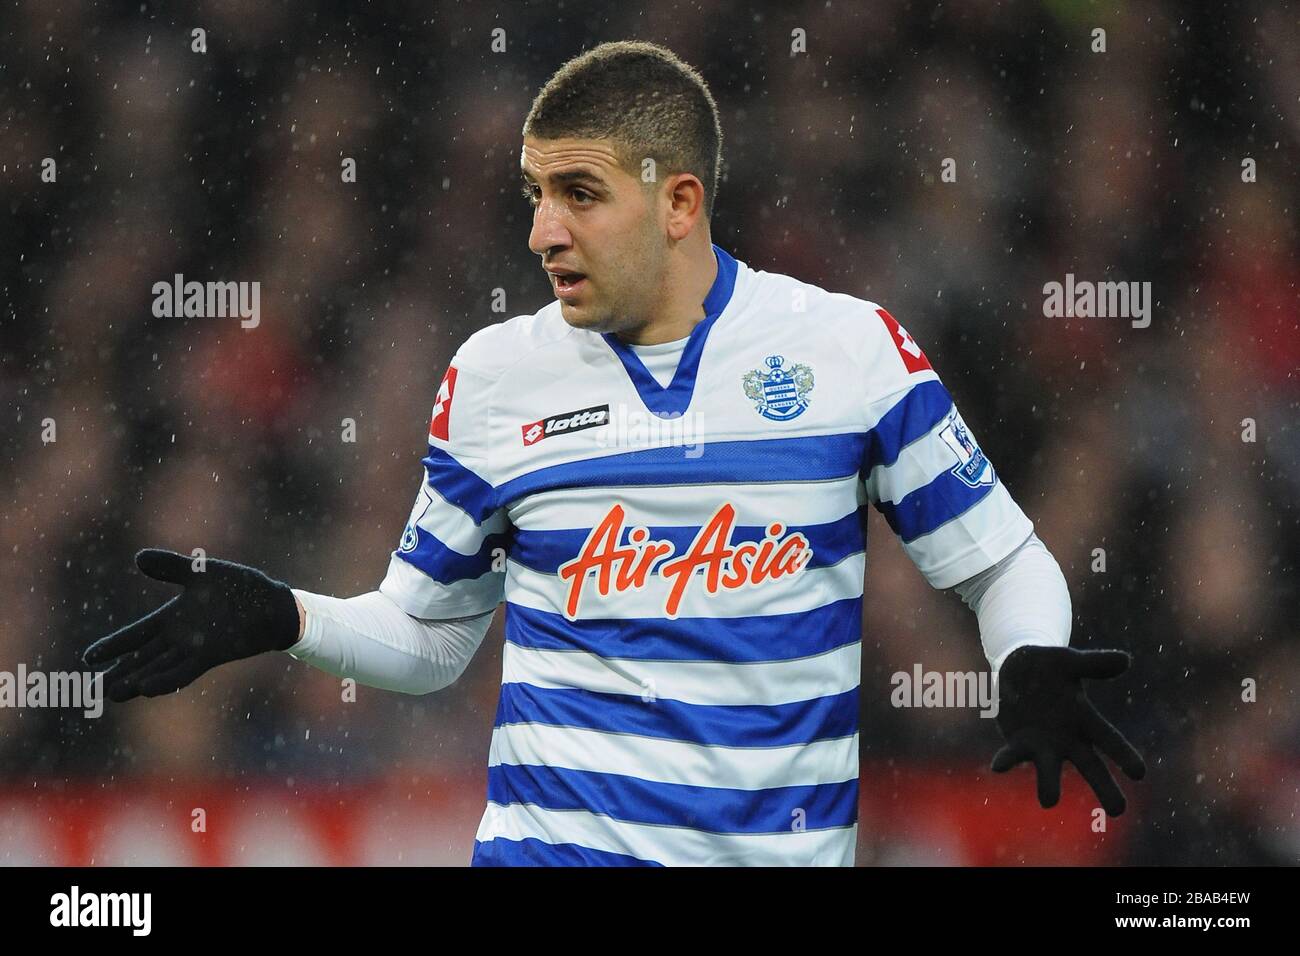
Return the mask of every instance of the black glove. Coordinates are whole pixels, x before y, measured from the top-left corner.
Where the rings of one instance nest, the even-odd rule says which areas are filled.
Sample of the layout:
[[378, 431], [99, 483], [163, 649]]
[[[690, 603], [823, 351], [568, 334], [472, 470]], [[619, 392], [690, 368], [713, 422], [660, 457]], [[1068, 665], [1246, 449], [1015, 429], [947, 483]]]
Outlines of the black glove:
[[1101, 679], [1116, 677], [1127, 669], [1132, 657], [1122, 650], [1081, 650], [1067, 647], [1021, 646], [1006, 658], [998, 677], [999, 708], [996, 719], [1006, 743], [993, 758], [991, 770], [1001, 773], [1029, 759], [1036, 765], [1039, 803], [1049, 809], [1059, 801], [1062, 760], [1070, 760], [1096, 793], [1108, 815], [1119, 816], [1126, 807], [1125, 798], [1094, 747], [1101, 748], [1132, 780], [1140, 780], [1146, 772], [1141, 754], [1097, 710], [1085, 694], [1082, 678]]
[[120, 703], [141, 695], [151, 697], [181, 689], [215, 666], [268, 651], [286, 649], [298, 641], [299, 621], [296, 600], [287, 584], [272, 579], [254, 568], [215, 559], [205, 559], [204, 571], [194, 571], [191, 556], [158, 549], [144, 549], [136, 554], [136, 565], [148, 577], [184, 586], [185, 590], [148, 615], [92, 644], [83, 654], [84, 664], [95, 669], [116, 659], [103, 678], [107, 698]]

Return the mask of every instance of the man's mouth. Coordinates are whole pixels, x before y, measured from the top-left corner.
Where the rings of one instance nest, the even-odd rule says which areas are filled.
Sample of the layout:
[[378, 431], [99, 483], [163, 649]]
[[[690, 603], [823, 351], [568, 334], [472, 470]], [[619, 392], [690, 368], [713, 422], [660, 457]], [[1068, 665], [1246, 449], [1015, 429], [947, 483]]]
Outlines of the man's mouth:
[[553, 271], [548, 270], [553, 282], [557, 294], [570, 294], [581, 288], [586, 279], [585, 274], [564, 270]]

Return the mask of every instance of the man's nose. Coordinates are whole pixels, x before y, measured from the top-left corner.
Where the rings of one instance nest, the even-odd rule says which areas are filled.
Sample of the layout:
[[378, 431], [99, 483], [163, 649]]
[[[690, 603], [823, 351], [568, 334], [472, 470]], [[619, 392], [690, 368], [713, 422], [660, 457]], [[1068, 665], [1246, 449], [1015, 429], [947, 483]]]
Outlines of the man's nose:
[[555, 203], [544, 197], [534, 211], [534, 217], [529, 239], [529, 249], [539, 256], [544, 256], [550, 251], [569, 247], [572, 242], [571, 236], [564, 224]]

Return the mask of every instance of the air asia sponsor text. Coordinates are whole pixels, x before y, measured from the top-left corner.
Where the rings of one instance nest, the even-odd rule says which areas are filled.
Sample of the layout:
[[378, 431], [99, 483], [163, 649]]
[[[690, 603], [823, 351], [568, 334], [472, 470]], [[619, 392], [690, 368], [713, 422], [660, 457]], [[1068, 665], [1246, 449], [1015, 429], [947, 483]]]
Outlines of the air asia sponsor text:
[[801, 572], [812, 557], [812, 546], [802, 533], [785, 534], [786, 528], [778, 521], [766, 525], [763, 540], [732, 545], [730, 540], [735, 526], [736, 509], [730, 502], [722, 504], [700, 530], [684, 554], [674, 559], [675, 546], [669, 541], [651, 541], [648, 527], [633, 527], [628, 535], [629, 544], [622, 545], [625, 511], [621, 504], [615, 504], [588, 536], [580, 554], [557, 569], [560, 578], [571, 583], [564, 612], [569, 619], [576, 619], [584, 587], [590, 577], [595, 576], [597, 592], [606, 597], [613, 591], [642, 590], [652, 572], [673, 582], [665, 603], [665, 616], [675, 620], [687, 588], [701, 570], [705, 591], [710, 594], [753, 586]]

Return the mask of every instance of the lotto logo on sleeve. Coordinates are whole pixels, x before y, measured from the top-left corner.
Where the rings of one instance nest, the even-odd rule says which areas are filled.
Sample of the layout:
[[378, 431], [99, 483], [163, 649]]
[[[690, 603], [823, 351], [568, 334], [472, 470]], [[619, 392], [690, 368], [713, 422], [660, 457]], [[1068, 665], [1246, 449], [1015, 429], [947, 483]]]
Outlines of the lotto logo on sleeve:
[[877, 313], [882, 319], [890, 332], [891, 338], [910, 374], [932, 368], [928, 360], [919, 346], [911, 336], [897, 321], [892, 315], [882, 308], [877, 308]]
[[449, 422], [451, 406], [457, 375], [457, 369], [450, 365], [439, 387], [434, 405], [430, 427], [430, 437], [445, 441], [449, 440]]

